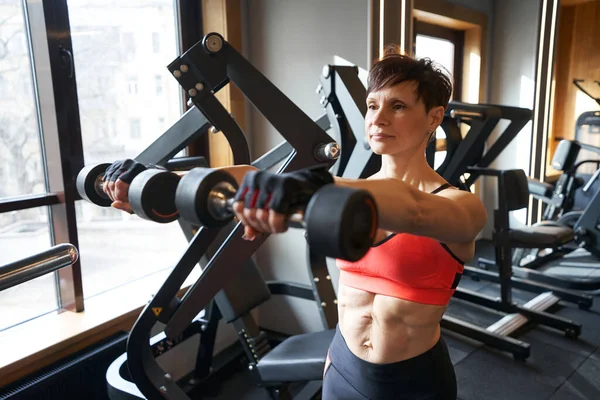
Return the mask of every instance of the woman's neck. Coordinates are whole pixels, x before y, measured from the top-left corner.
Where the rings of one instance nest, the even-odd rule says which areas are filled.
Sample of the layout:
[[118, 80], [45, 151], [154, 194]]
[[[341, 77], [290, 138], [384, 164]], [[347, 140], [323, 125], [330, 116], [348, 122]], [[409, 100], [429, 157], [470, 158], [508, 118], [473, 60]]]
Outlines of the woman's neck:
[[390, 155], [383, 155], [381, 160], [382, 162], [380, 173], [381, 177], [398, 179], [413, 186], [420, 187], [422, 182], [428, 177], [430, 177], [432, 170], [423, 154], [425, 152], [413, 151], [411, 153]]

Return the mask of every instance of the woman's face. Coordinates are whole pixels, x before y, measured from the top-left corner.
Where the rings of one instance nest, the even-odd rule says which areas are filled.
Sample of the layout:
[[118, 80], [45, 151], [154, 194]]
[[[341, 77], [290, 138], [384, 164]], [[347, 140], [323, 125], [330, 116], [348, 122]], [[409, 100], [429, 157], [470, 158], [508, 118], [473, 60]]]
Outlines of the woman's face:
[[422, 147], [424, 149], [432, 131], [442, 122], [444, 107], [433, 107], [428, 114], [421, 98], [417, 99], [417, 83], [413, 81], [406, 81], [390, 87], [386, 87], [370, 93], [367, 98], [367, 112], [365, 120], [365, 128], [368, 142], [372, 150], [379, 155], [392, 155], [405, 153], [411, 150], [415, 151]]

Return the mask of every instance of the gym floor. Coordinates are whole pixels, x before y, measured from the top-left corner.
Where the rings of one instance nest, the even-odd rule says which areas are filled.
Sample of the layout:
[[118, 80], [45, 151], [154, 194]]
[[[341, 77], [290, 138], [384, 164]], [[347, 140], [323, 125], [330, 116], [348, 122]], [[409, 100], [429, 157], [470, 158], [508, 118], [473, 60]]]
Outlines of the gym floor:
[[[524, 362], [515, 361], [512, 355], [486, 347], [480, 343], [444, 330], [443, 336], [447, 343], [456, 370], [460, 399], [465, 400], [526, 400], [550, 400], [600, 399], [600, 296], [597, 296], [592, 308], [587, 311], [580, 310], [573, 304], [560, 303], [553, 313], [583, 324], [581, 336], [575, 340], [566, 338], [561, 332], [545, 327], [533, 327], [517, 336], [531, 345], [531, 356]], [[270, 396], [262, 389], [254, 387], [248, 372], [240, 372], [225, 382], [218, 399], [267, 400]], [[482, 310], [476, 306], [457, 300], [453, 300], [446, 314], [479, 325], [486, 326], [498, 320], [500, 314]], [[465, 276], [459, 286], [490, 295], [499, 296], [499, 285], [485, 282], [476, 282]], [[493, 248], [488, 242], [480, 242], [477, 249], [477, 256], [493, 258]], [[514, 300], [523, 303], [533, 298], [535, 294], [513, 289]]]

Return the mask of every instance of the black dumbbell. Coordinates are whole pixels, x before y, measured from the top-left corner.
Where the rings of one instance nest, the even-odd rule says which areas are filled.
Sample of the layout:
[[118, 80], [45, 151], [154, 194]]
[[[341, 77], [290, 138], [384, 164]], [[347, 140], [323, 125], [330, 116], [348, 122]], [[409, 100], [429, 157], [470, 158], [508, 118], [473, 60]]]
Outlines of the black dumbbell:
[[161, 223], [169, 223], [179, 219], [179, 213], [175, 205], [175, 193], [181, 178], [180, 175], [170, 171], [157, 169], [149, 169], [139, 173], [132, 181], [128, 193], [129, 202], [134, 213], [142, 218]]
[[102, 188], [103, 176], [106, 171], [111, 164], [104, 163], [102, 164], [85, 166], [78, 174], [76, 181], [76, 187], [78, 192], [82, 198], [92, 203], [102, 207], [110, 207], [113, 201], [104, 192]]
[[[303, 209], [290, 217], [290, 226], [306, 229], [308, 244], [312, 250], [324, 256], [352, 261], [356, 261], [363, 257], [374, 242], [378, 224], [378, 214], [374, 199], [367, 191], [332, 185], [325, 185], [314, 194]], [[182, 219], [198, 225], [213, 228], [224, 226], [234, 218], [232, 210], [234, 196], [238, 188], [236, 180], [226, 171], [197, 167], [181, 178], [175, 194], [175, 204], [180, 213]]]
[[[179, 214], [175, 206], [174, 199], [175, 190], [180, 179], [179, 175], [168, 171], [157, 169], [149, 169], [140, 173], [133, 179], [128, 191], [129, 202], [135, 214], [145, 219], [160, 223], [169, 223], [178, 219]], [[112, 201], [102, 189], [103, 175], [111, 164], [104, 164], [92, 165], [84, 167], [77, 176], [76, 186], [81, 197], [101, 207], [111, 207]]]

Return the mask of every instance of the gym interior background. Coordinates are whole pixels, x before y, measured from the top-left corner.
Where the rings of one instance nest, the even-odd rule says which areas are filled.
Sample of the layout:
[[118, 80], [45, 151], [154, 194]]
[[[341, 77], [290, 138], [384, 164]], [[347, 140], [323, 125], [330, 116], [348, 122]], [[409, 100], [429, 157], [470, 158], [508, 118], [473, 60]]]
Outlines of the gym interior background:
[[[533, 110], [531, 120], [494, 160], [492, 169], [523, 169], [530, 178], [555, 184], [562, 174], [550, 164], [560, 140], [583, 140], [574, 129], [579, 115], [600, 110], [600, 56], [597, 51], [600, 40], [600, 1], [588, 0], [302, 0], [136, 0], [125, 2], [90, 0], [0, 0], [0, 265], [6, 265], [62, 243], [73, 243], [80, 253], [77, 263], [0, 292], [0, 396], [22, 398], [38, 384], [50, 398], [108, 398], [105, 375], [109, 364], [125, 351], [125, 339], [142, 309], [165, 280], [189, 244], [178, 224], [158, 224], [109, 208], [101, 208], [80, 199], [75, 188], [75, 178], [84, 165], [134, 157], [172, 126], [192, 105], [166, 66], [210, 32], [217, 32], [313, 120], [325, 113], [316, 89], [325, 64], [357, 65], [364, 73], [386, 43], [396, 43], [419, 56], [440, 60], [457, 81], [453, 101], [518, 107]], [[532, 344], [532, 355], [524, 365], [509, 355], [446, 331], [459, 377], [459, 398], [591, 399], [600, 397], [600, 307], [597, 302], [587, 311], [564, 307], [563, 315], [584, 325], [582, 334], [573, 342], [549, 328], [535, 327], [523, 336]], [[254, 260], [266, 280], [310, 284], [307, 271], [306, 242], [302, 230], [271, 237], [255, 254]], [[316, 301], [276, 295], [251, 313], [262, 329], [282, 335], [295, 335], [324, 329]], [[215, 94], [247, 136], [253, 160], [283, 142], [283, 136], [230, 84]], [[223, 132], [205, 134], [177, 156], [203, 156], [212, 167], [232, 164], [232, 155]], [[493, 212], [498, 202], [497, 179], [483, 176], [472, 188], [484, 201], [490, 217], [480, 236], [479, 254], [493, 258]], [[268, 398], [241, 372], [223, 381], [233, 387], [210, 394], [216, 398]], [[511, 226], [520, 227], [540, 221], [545, 205], [532, 196], [528, 207], [511, 213]], [[213, 354], [235, 346], [239, 337], [233, 325], [220, 321]], [[492, 293], [499, 285], [462, 279], [461, 286]], [[458, 305], [449, 310], [452, 314], [478, 320], [480, 311]], [[180, 289], [184, 292], [201, 274], [198, 265]], [[491, 144], [507, 124], [502, 120], [487, 141]], [[600, 146], [591, 127], [585, 139], [589, 145]], [[80, 369], [71, 360], [93, 353]], [[516, 290], [515, 298], [527, 301], [534, 297]], [[330, 262], [331, 281], [336, 288], [337, 271]], [[600, 277], [600, 268], [590, 269], [585, 274]], [[588, 94], [572, 84], [576, 78]]]

